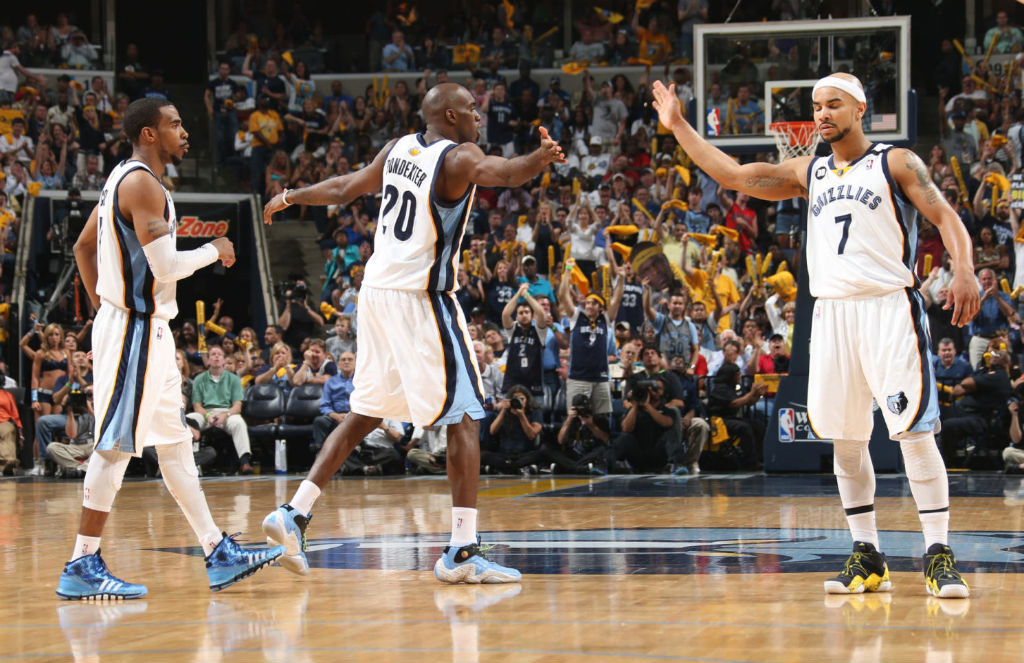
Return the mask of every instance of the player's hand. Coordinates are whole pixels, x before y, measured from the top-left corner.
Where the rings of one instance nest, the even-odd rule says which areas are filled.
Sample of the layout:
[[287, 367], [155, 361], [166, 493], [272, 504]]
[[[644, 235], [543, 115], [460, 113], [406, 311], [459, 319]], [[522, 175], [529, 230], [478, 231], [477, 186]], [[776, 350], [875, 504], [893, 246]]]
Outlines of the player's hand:
[[679, 100], [676, 94], [675, 85], [671, 84], [667, 87], [660, 81], [655, 81], [652, 86], [652, 91], [654, 98], [652, 105], [659, 115], [659, 121], [667, 128], [674, 130], [678, 123], [685, 122], [681, 112]]
[[272, 225], [273, 222], [272, 215], [290, 206], [284, 202], [284, 192], [277, 194], [266, 203], [263, 215], [265, 224]]
[[561, 163], [566, 163], [567, 160], [558, 143], [550, 137], [546, 127], [540, 125], [539, 132], [541, 139], [540, 151], [542, 152], [545, 165], [552, 162]]
[[225, 267], [231, 267], [235, 261], [235, 254], [233, 244], [230, 239], [224, 237], [220, 237], [213, 240], [211, 243], [218, 251], [218, 258]]
[[962, 328], [975, 317], [980, 307], [980, 296], [977, 289], [977, 285], [973, 275], [968, 271], [966, 276], [964, 270], [957, 270], [949, 287], [949, 291], [946, 302], [942, 309], [946, 310], [953, 309], [953, 314], [951, 320], [952, 324]]

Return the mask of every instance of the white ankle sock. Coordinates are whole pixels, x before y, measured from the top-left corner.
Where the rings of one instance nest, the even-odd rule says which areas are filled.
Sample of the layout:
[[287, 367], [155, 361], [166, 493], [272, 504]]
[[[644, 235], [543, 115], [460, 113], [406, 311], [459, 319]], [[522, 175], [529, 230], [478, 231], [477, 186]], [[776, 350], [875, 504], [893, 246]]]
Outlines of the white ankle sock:
[[875, 510], [846, 516], [853, 540], [873, 544], [878, 551], [879, 545], [876, 523]]
[[303, 480], [298, 488], [289, 504], [298, 511], [301, 515], [306, 516], [310, 513], [314, 503], [321, 493], [320, 488], [314, 483], [308, 480]]
[[477, 541], [477, 531], [476, 527], [477, 515], [477, 509], [460, 507], [452, 507], [452, 533], [450, 541], [450, 545], [460, 547], [478, 542]]
[[921, 522], [924, 536], [926, 549], [935, 543], [940, 543], [944, 545], [948, 545], [949, 510], [944, 511], [939, 511], [919, 513], [919, 517]]
[[84, 536], [79, 534], [76, 538], [73, 552], [70, 561], [74, 561], [84, 556], [96, 553], [100, 547], [101, 537], [94, 537]]

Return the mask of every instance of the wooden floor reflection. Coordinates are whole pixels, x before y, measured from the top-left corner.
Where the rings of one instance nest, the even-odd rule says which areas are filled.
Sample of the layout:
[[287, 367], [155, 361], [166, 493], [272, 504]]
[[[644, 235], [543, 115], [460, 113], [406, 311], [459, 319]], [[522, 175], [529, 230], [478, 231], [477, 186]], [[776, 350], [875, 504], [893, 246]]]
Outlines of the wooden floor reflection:
[[[116, 575], [150, 587], [144, 600], [105, 605], [58, 601], [53, 590], [76, 528], [81, 484], [29, 480], [0, 482], [0, 575], [6, 595], [0, 610], [0, 659], [40, 661], [610, 661], [1020, 661], [1024, 656], [1021, 601], [1024, 540], [1020, 538], [1024, 489], [1012, 480], [994, 476], [977, 497], [954, 497], [952, 513], [973, 594], [968, 601], [941, 601], [928, 597], [913, 558], [922, 548], [913, 501], [896, 489], [877, 503], [884, 540], [912, 556], [893, 560], [893, 594], [829, 598], [821, 592], [822, 581], [840, 568], [830, 561], [821, 571], [821, 554], [850, 548], [844, 518], [828, 481], [802, 480], [800, 496], [771, 496], [784, 481], [762, 489], [757, 482], [702, 477], [691, 484], [604, 479], [484, 480], [481, 486], [481, 529], [500, 544], [494, 554], [526, 570], [521, 586], [442, 586], [428, 570], [447, 534], [449, 500], [444, 480], [366, 480], [333, 482], [317, 505], [310, 528], [312, 569], [305, 579], [272, 567], [220, 593], [211, 593], [190, 531], [172, 499], [159, 482], [125, 482], [103, 540], [103, 555]], [[203, 485], [221, 528], [255, 542], [264, 513], [290, 496], [300, 478], [205, 481]]]

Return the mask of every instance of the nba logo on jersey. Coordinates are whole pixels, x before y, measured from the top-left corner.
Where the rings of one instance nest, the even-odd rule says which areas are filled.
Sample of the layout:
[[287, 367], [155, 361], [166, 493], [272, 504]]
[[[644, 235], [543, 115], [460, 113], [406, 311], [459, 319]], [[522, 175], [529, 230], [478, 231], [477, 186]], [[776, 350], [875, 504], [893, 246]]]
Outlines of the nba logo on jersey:
[[780, 408], [778, 416], [778, 438], [780, 443], [790, 443], [795, 441], [796, 434], [795, 425], [795, 417], [793, 408]]

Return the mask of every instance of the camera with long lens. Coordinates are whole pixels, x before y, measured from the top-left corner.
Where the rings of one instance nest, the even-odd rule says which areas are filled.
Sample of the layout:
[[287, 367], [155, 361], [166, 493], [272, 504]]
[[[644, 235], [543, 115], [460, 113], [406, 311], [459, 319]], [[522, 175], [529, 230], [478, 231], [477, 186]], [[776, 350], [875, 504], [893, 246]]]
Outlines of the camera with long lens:
[[290, 279], [274, 284], [273, 290], [276, 297], [283, 300], [302, 301], [306, 299], [309, 293], [307, 283], [296, 279]]
[[523, 410], [525, 403], [521, 398], [517, 396], [513, 396], [510, 400], [510, 404], [509, 406], [511, 410]]
[[647, 401], [650, 395], [651, 388], [657, 386], [657, 382], [650, 380], [641, 380], [636, 383], [630, 395], [630, 400], [636, 403], [642, 403]]

